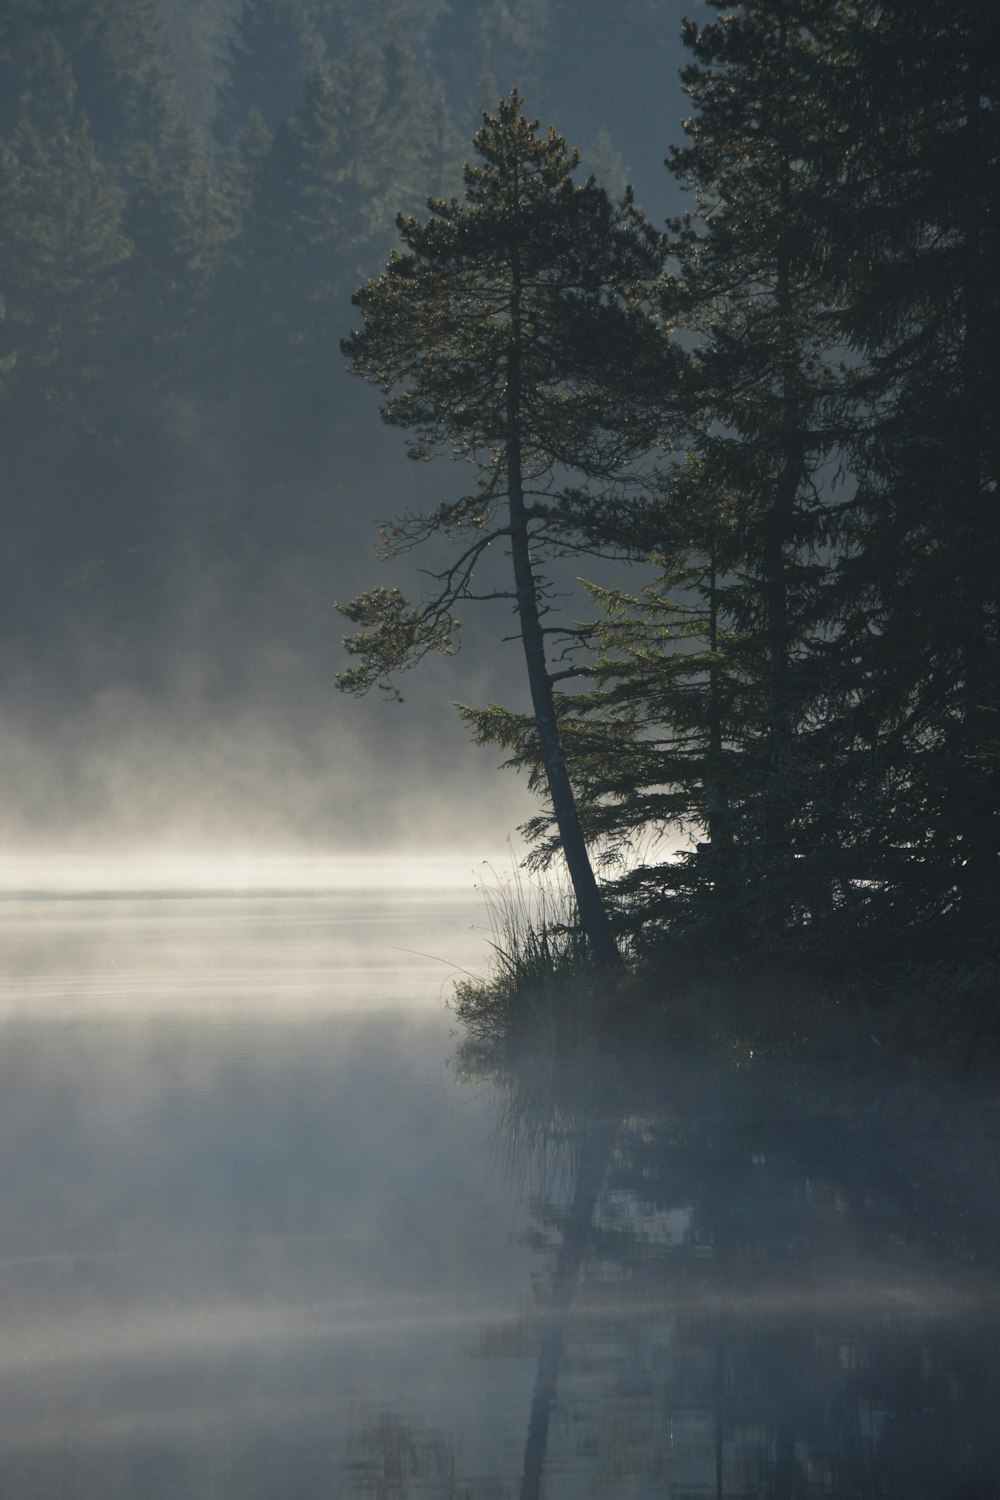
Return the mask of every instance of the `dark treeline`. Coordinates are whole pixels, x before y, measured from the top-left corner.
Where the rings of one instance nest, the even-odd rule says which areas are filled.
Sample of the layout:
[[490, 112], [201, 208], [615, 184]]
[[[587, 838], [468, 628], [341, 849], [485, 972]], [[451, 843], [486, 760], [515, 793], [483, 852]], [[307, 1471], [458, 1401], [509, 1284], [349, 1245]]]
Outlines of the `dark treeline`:
[[[609, 888], [626, 932], [706, 936], [716, 950], [790, 957], [829, 969], [949, 959], [975, 965], [994, 955], [1000, 903], [1000, 727], [998, 447], [1000, 297], [1000, 13], [979, 1], [720, 3], [716, 20], [684, 28], [691, 59], [683, 75], [694, 112], [668, 166], [689, 193], [689, 213], [668, 226], [673, 269], [656, 290], [663, 320], [691, 353], [686, 380], [663, 398], [665, 413], [688, 421], [687, 453], [662, 460], [657, 498], [592, 513], [590, 541], [656, 569], [655, 580], [633, 591], [596, 589], [589, 690], [562, 699], [563, 732], [589, 836], [614, 852], [678, 822], [692, 832], [692, 850], [675, 863], [637, 859]], [[528, 721], [493, 710], [471, 717], [480, 734], [536, 764]], [[542, 861], [559, 842], [544, 815], [532, 826]]]
[[[328, 600], [333, 556], [367, 534], [362, 475], [351, 473], [353, 426], [370, 405], [346, 378], [340, 349], [354, 289], [383, 263], [395, 215], [457, 191], [473, 125], [512, 85], [584, 143], [584, 157], [616, 196], [630, 165], [668, 156], [666, 272], [645, 290], [652, 321], [684, 356], [661, 391], [664, 437], [653, 485], [624, 486], [615, 504], [572, 508], [573, 551], [630, 562], [635, 586], [596, 588], [584, 653], [555, 701], [585, 835], [612, 856], [680, 825], [691, 847], [678, 861], [635, 858], [605, 885], [620, 932], [640, 949], [667, 933], [820, 964], [992, 960], [1000, 909], [997, 488], [1000, 219], [1000, 11], [984, 0], [723, 0], [704, 24], [685, 23], [686, 142], [670, 146], [675, 6], [490, 0], [464, 6], [389, 0], [11, 0], [0, 19], [0, 405], [4, 460], [3, 656], [11, 679], [48, 672], [90, 691], [111, 649], [149, 682], [164, 668], [163, 635], [207, 634], [230, 670], [246, 640], [285, 629], [270, 583], [294, 559], [302, 581]], [[538, 774], [533, 722], [493, 707], [468, 713], [477, 734]], [[541, 861], [560, 846], [544, 813], [530, 828]], [[641, 126], [616, 137], [631, 100], [643, 100]], [[86, 634], [90, 651], [67, 672], [68, 645]]]
[[[419, 453], [491, 454], [490, 476], [476, 495], [389, 531], [390, 552], [437, 534], [464, 534], [463, 561], [411, 615], [385, 590], [360, 597], [347, 613], [367, 628], [347, 643], [363, 665], [343, 675], [345, 687], [384, 685], [429, 649], [452, 649], [452, 608], [476, 597], [470, 569], [489, 542], [507, 536], [517, 572], [519, 526], [533, 552], [629, 562], [635, 587], [592, 587], [596, 617], [574, 629], [536, 627], [555, 597], [536, 567], [528, 610], [517, 580], [518, 632], [550, 637], [549, 691], [538, 693], [530, 660], [534, 713], [464, 709], [478, 741], [504, 747], [552, 805], [528, 826], [539, 865], [564, 852], [587, 936], [600, 953], [600, 927], [585, 911], [569, 814], [553, 779], [564, 752], [584, 834], [615, 868], [604, 889], [621, 935], [638, 950], [695, 939], [695, 952], [803, 963], [826, 974], [945, 962], [989, 970], [1000, 916], [998, 389], [1000, 222], [1000, 16], [980, 0], [713, 0], [714, 19], [682, 28], [691, 59], [681, 74], [693, 112], [667, 162], [688, 207], [667, 225], [661, 269], [615, 280], [600, 260], [638, 231], [608, 208], [603, 249], [583, 237], [565, 259], [563, 217], [586, 201], [544, 147], [513, 126], [514, 95], [475, 138], [485, 166], [466, 169], [466, 206], [432, 202], [427, 226], [400, 221], [406, 253], [355, 297], [367, 327], [345, 346], [359, 371], [395, 395], [385, 417], [418, 433]], [[648, 360], [634, 326], [639, 309], [684, 361]], [[596, 331], [595, 297], [605, 326], [571, 350], [558, 332], [574, 307]], [[692, 838], [688, 853], [665, 862], [654, 837], [682, 827]], [[651, 397], [661, 405], [661, 438], [635, 463]], [[604, 436], [596, 469], [590, 447], [621, 399], [615, 463]], [[464, 342], [485, 290], [490, 311], [472, 358]], [[613, 374], [616, 361], [630, 368], [625, 399]], [[556, 683], [557, 747], [546, 704]], [[414, 311], [431, 287], [436, 313]], [[659, 384], [637, 392], [646, 367]], [[567, 636], [580, 650], [567, 670]]]

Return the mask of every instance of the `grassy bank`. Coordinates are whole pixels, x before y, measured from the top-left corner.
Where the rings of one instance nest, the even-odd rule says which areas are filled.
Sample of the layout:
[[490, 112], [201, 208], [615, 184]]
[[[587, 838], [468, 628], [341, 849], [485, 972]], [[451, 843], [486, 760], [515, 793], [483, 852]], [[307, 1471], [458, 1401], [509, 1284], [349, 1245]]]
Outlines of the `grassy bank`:
[[539, 1047], [565, 1054], [585, 1045], [618, 1049], [629, 1045], [670, 1053], [689, 1048], [740, 1064], [758, 1058], [784, 1056], [878, 1059], [939, 1070], [1000, 1067], [1000, 962], [902, 961], [866, 970], [843, 963], [835, 974], [809, 963], [726, 954], [716, 940], [667, 939], [631, 957], [623, 974], [611, 978], [593, 968], [566, 894], [536, 887], [515, 877], [486, 893], [492, 929], [491, 962], [484, 977], [463, 979], [456, 986], [454, 1009], [473, 1045], [497, 1051]]

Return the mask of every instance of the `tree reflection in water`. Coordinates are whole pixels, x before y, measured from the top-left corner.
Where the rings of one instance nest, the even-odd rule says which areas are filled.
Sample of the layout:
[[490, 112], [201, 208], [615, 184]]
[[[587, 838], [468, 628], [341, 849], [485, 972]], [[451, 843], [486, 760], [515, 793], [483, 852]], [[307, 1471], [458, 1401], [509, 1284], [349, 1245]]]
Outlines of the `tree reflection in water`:
[[[536, 1184], [533, 1238], [547, 1263], [544, 1311], [534, 1319], [536, 1378], [527, 1427], [520, 1500], [580, 1495], [612, 1497], [871, 1497], [936, 1500], [1000, 1495], [998, 1400], [1000, 1191], [995, 1102], [985, 1089], [771, 1067], [734, 1075], [690, 1061], [667, 1070], [596, 1059], [590, 1064], [492, 1063], [470, 1048], [464, 1066], [493, 1074], [514, 1165]], [[486, 1331], [483, 1354], [524, 1353], [524, 1318]]]
[[413, 1493], [430, 1493], [452, 1500], [471, 1500], [470, 1492], [457, 1484], [454, 1447], [447, 1434], [424, 1429], [396, 1412], [376, 1410], [360, 1413], [350, 1440], [349, 1477], [351, 1492], [368, 1500], [404, 1500]]
[[[302, 1500], [518, 1500], [625, 1500], [834, 1496], [849, 1500], [985, 1500], [998, 1495], [1000, 1116], [987, 1089], [771, 1066], [738, 1073], [688, 1060], [496, 1060], [466, 1049], [459, 1063], [490, 1087], [458, 1087], [441, 1069], [444, 1030], [403, 1032], [393, 1012], [391, 1029], [330, 1027], [163, 1027], [122, 1036], [117, 1028], [8, 1030], [3, 1073], [6, 1129], [0, 1159], [7, 1204], [2, 1283], [7, 1334], [0, 1377], [0, 1493], [12, 1500]], [[509, 1153], [490, 1168], [490, 1142]]]

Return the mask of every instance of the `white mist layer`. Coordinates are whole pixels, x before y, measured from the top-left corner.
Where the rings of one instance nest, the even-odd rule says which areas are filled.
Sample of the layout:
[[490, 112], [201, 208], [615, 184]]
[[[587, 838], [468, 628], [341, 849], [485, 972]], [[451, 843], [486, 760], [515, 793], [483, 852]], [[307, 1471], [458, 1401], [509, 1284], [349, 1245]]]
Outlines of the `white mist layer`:
[[336, 894], [355, 897], [370, 893], [432, 894], [467, 899], [480, 884], [495, 884], [497, 876], [509, 872], [519, 857], [510, 844], [504, 849], [469, 849], [467, 853], [426, 852], [322, 854], [259, 854], [237, 849], [214, 853], [162, 848], [105, 853], [0, 851], [0, 899], [60, 897], [144, 896]]

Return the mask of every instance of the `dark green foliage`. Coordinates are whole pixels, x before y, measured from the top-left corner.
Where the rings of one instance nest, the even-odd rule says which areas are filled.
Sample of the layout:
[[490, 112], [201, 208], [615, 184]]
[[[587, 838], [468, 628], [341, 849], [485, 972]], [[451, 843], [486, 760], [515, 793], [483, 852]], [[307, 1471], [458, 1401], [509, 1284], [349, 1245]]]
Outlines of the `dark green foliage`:
[[[876, 867], [900, 906], [921, 923], [952, 914], [959, 943], [981, 942], [1000, 912], [1000, 653], [998, 649], [1000, 546], [995, 497], [1000, 476], [1000, 285], [1000, 207], [995, 189], [1000, 166], [1000, 33], [996, 8], [973, 1], [949, 6], [927, 0], [917, 7], [882, 6], [862, 61], [857, 150], [845, 190], [854, 222], [838, 274], [851, 339], [862, 360], [858, 381], [865, 419], [851, 448], [859, 483], [850, 516], [852, 541], [850, 638], [864, 670], [858, 710], [870, 723], [881, 721], [884, 764], [898, 791], [887, 785], [888, 818]], [[883, 73], [888, 54], [903, 64]]]
[[[719, 21], [686, 32], [695, 60], [682, 75], [697, 111], [687, 126], [691, 144], [672, 153], [673, 170], [697, 197], [692, 215], [676, 224], [685, 323], [704, 339], [696, 360], [701, 408], [694, 460], [674, 482], [686, 507], [714, 517], [718, 611], [727, 634], [724, 656], [744, 686], [738, 728], [723, 735], [732, 848], [724, 857], [738, 864], [744, 888], [752, 881], [754, 927], [780, 932], [806, 915], [815, 923], [833, 903], [833, 871], [817, 864], [818, 816], [824, 799], [822, 754], [811, 732], [817, 707], [817, 660], [832, 627], [824, 603], [833, 515], [823, 469], [831, 473], [838, 437], [832, 406], [837, 387], [822, 246], [824, 206], [836, 148], [828, 133], [824, 75], [838, 66], [846, 9], [835, 0], [817, 0], [804, 6], [726, 5]], [[717, 866], [719, 849], [706, 851]]]
[[[604, 487], [654, 441], [660, 423], [661, 390], [649, 376], [667, 377], [674, 362], [640, 300], [661, 256], [660, 240], [627, 201], [616, 207], [594, 183], [571, 184], [576, 159], [557, 135], [533, 136], [514, 96], [476, 137], [483, 163], [466, 169], [466, 202], [437, 200], [427, 221], [401, 217], [398, 226], [407, 252], [393, 256], [384, 275], [353, 298], [365, 315], [365, 327], [344, 345], [356, 368], [393, 395], [382, 410], [386, 422], [415, 432], [414, 456], [423, 457], [439, 452], [476, 460], [481, 474], [473, 493], [441, 506], [433, 516], [406, 518], [386, 532], [390, 549], [401, 550], [437, 532], [470, 540], [469, 554], [429, 608], [444, 625], [454, 604], [472, 593], [473, 565], [493, 539], [506, 534], [502, 504], [506, 496], [509, 417], [504, 371], [510, 354], [512, 296], [516, 276], [521, 320], [519, 342], [525, 413], [518, 454], [532, 492], [531, 532], [537, 553], [570, 542], [557, 489], [546, 503], [541, 486], [571, 465], [598, 487], [586, 495], [586, 509], [598, 504]], [[382, 669], [374, 669], [351, 686], [391, 685]], [[512, 206], [512, 183], [524, 198]]]
[[[997, 308], [997, 199], [996, 23], [988, 6], [881, 6], [825, 0], [796, 5], [720, 0], [718, 20], [685, 32], [695, 60], [683, 74], [696, 111], [671, 166], [695, 198], [689, 214], [672, 225], [676, 275], [663, 286], [663, 307], [696, 344], [682, 404], [692, 423], [688, 458], [665, 467], [659, 499], [590, 518], [589, 544], [646, 562], [654, 577], [641, 588], [594, 589], [605, 616], [585, 629], [597, 652], [587, 667], [588, 688], [560, 703], [560, 725], [587, 833], [613, 861], [630, 848], [644, 850], [611, 885], [619, 925], [644, 947], [663, 938], [737, 961], [819, 966], [834, 972], [966, 952], [989, 964], [998, 902], [998, 729]], [[496, 707], [466, 714], [480, 740], [501, 745], [538, 785], [541, 765], [528, 718]], [[541, 864], [559, 848], [559, 833], [544, 812], [527, 826]], [[688, 834], [689, 849], [665, 862], [650, 836]]]
[[[798, 944], [805, 923], [814, 942], [835, 899], [828, 830], [820, 830], [840, 768], [813, 731], [822, 706], [821, 658], [835, 626], [826, 608], [835, 512], [823, 475], [837, 451], [839, 388], [819, 243], [828, 163], [816, 93], [816, 74], [839, 60], [833, 41], [843, 7], [819, 0], [792, 16], [767, 5], [725, 6], [726, 19], [686, 34], [698, 60], [683, 74], [697, 111], [688, 125], [691, 145], [673, 153], [673, 169], [695, 198], [689, 215], [672, 225], [676, 273], [662, 284], [662, 307], [697, 343], [678, 403], [691, 425], [690, 454], [664, 471], [658, 501], [594, 523], [593, 543], [647, 560], [657, 575], [640, 594], [604, 590], [605, 621], [595, 629], [601, 652], [591, 669], [598, 687], [567, 702], [565, 734], [583, 796], [586, 827], [615, 857], [625, 845], [682, 828], [696, 845], [678, 862], [637, 863], [619, 888], [627, 922], [722, 930], [735, 948], [742, 937], [767, 948]], [[521, 761], [532, 758], [515, 721], [481, 721], [480, 734], [496, 734]], [[531, 828], [544, 860], [554, 848], [543, 818]]]
[[682, 276], [695, 324], [708, 338], [701, 363], [709, 428], [698, 444], [710, 494], [728, 493], [734, 522], [723, 542], [722, 617], [737, 626], [736, 669], [761, 687], [762, 715], [729, 794], [756, 805], [732, 824], [753, 906], [752, 947], [785, 946], [837, 962], [890, 955], [895, 944], [912, 954], [990, 950], [998, 897], [998, 718], [997, 323], [998, 205], [997, 20], [989, 6], [835, 4], [722, 6], [718, 24], [687, 35], [698, 60], [685, 76], [699, 106], [688, 147], [673, 162], [707, 194], [708, 222], [679, 227]]

